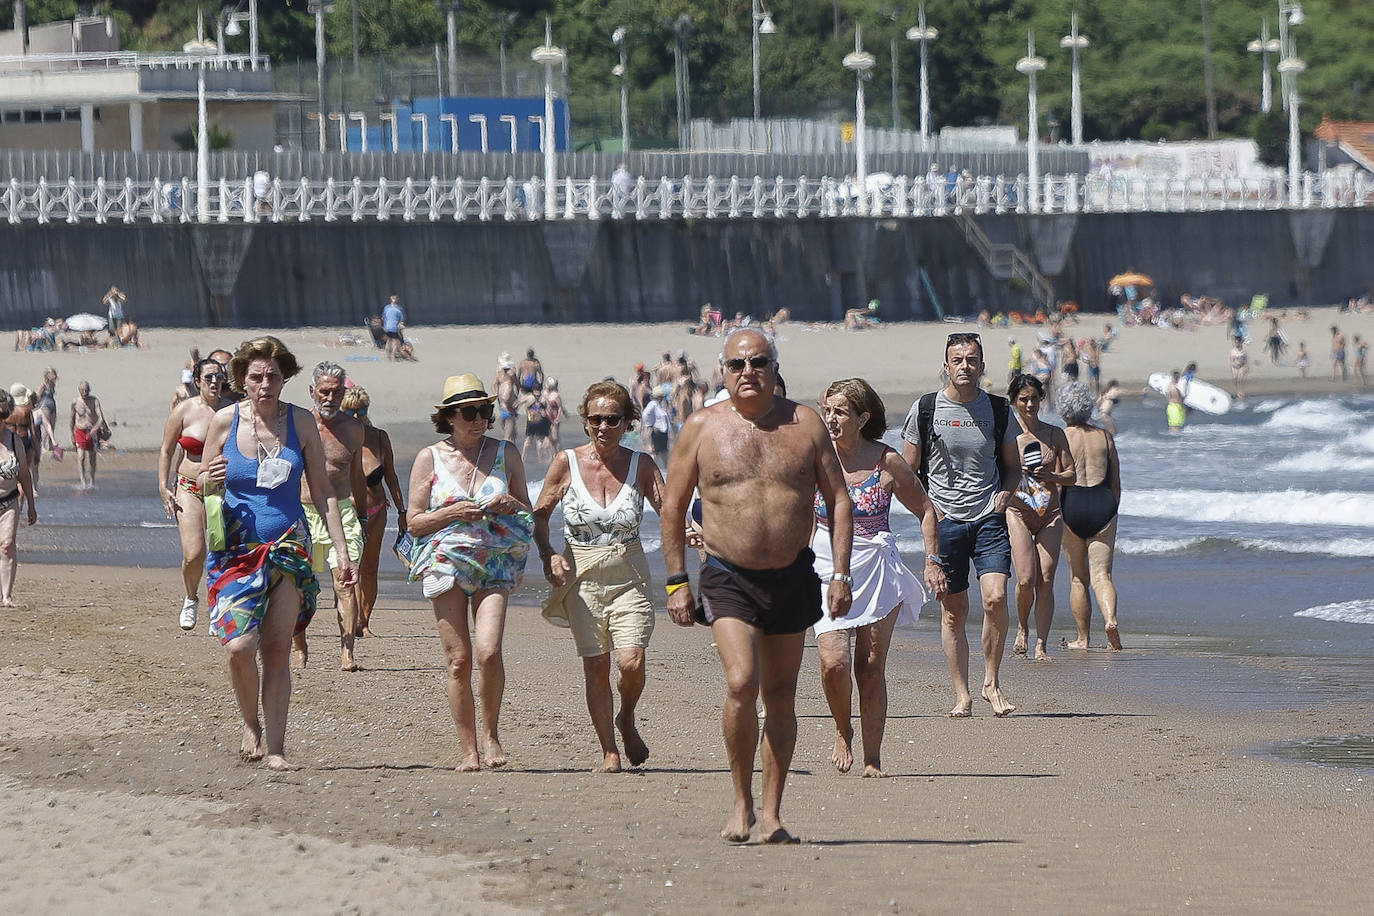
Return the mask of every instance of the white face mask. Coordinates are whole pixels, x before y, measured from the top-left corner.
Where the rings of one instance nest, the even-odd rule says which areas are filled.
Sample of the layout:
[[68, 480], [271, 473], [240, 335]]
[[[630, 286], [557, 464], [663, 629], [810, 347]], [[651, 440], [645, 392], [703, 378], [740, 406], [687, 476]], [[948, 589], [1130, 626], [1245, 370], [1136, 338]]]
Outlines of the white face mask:
[[292, 467], [290, 461], [277, 457], [270, 457], [260, 461], [256, 481], [258, 486], [264, 489], [275, 489], [290, 478]]

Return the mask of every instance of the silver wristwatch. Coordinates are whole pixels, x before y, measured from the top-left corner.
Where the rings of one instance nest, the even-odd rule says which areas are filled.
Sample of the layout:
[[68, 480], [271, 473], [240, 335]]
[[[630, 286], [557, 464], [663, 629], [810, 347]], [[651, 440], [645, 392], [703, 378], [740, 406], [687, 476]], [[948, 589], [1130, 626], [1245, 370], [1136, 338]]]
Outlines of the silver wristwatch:
[[852, 587], [853, 583], [852, 575], [840, 573], [832, 573], [830, 578], [832, 582], [835, 581], [842, 582], [848, 586]]

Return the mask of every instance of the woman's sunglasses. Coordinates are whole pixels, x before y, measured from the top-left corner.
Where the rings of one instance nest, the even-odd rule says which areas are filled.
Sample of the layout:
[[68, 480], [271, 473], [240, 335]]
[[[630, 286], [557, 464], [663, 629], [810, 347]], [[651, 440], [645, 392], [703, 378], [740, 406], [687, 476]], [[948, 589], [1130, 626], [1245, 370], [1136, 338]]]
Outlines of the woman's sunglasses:
[[475, 420], [480, 416], [482, 419], [489, 420], [494, 416], [494, 405], [487, 403], [479, 406], [467, 405], [459, 406], [457, 410], [462, 419], [467, 422], [471, 422]]
[[725, 368], [729, 371], [737, 374], [743, 372], [746, 366], [759, 371], [768, 368], [773, 362], [772, 357], [765, 355], [759, 355], [748, 358], [730, 358], [723, 361]]
[[620, 427], [625, 418], [619, 415], [591, 415], [586, 418], [588, 425], [596, 427], [602, 427], [614, 429]]

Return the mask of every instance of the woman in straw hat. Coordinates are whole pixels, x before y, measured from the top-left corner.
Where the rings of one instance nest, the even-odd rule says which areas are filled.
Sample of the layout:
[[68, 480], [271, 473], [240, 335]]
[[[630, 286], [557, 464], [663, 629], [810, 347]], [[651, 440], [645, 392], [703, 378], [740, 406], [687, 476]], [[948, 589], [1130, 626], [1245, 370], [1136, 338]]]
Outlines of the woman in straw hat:
[[505, 677], [501, 646], [508, 597], [520, 583], [534, 528], [522, 461], [506, 441], [485, 435], [493, 424], [496, 396], [487, 393], [476, 374], [449, 376], [431, 421], [445, 439], [420, 451], [414, 462], [409, 486], [408, 529], [417, 542], [411, 557], [410, 581], [422, 581], [425, 596], [431, 600], [447, 661], [449, 702], [462, 745], [461, 773], [481, 769], [471, 677], [474, 655], [481, 674], [480, 689], [483, 712], [483, 749], [487, 766], [499, 767], [508, 763], [497, 734]]

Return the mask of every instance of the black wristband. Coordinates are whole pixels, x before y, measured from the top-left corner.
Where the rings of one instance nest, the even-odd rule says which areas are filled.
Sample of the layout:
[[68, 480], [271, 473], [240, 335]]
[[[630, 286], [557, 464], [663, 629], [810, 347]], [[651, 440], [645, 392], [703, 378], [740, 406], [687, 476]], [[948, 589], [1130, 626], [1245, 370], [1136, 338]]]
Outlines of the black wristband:
[[670, 586], [686, 584], [690, 581], [688, 573], [683, 573], [666, 576], [665, 585]]

